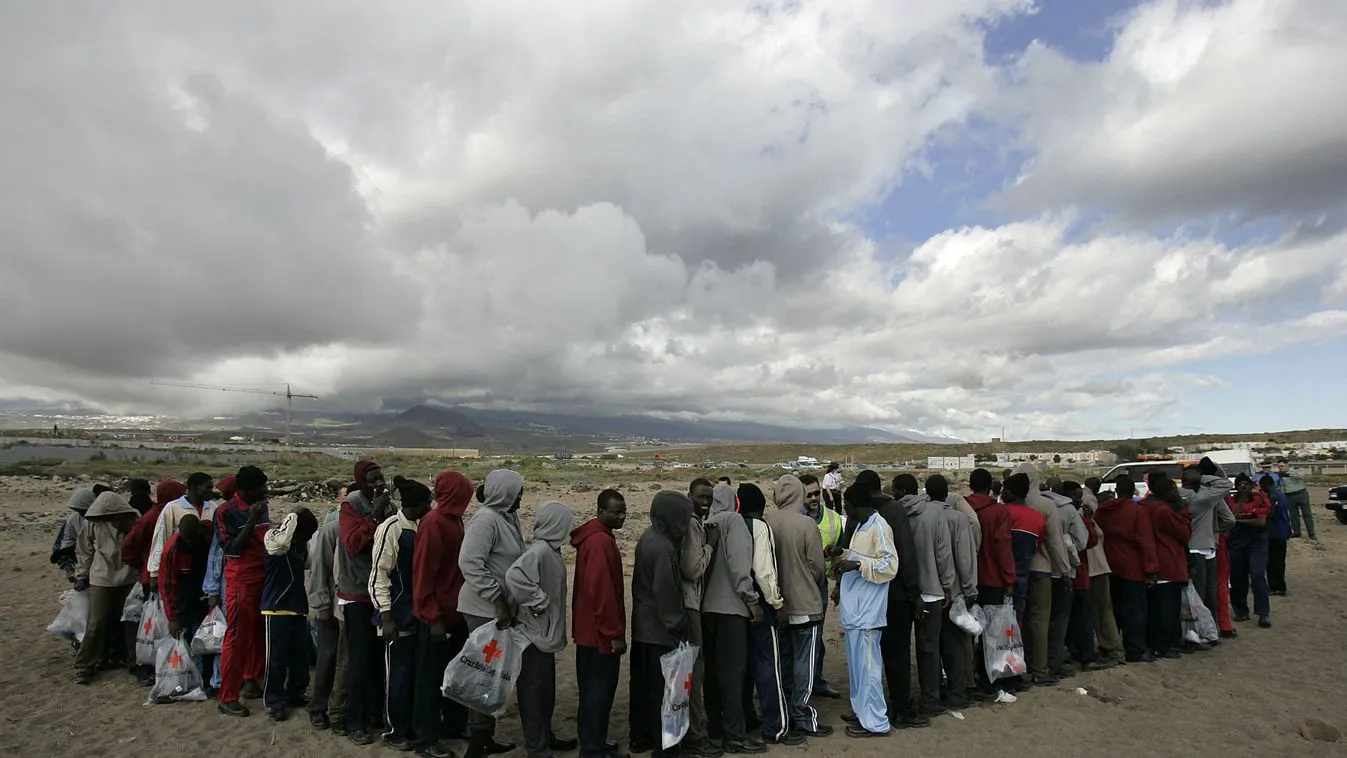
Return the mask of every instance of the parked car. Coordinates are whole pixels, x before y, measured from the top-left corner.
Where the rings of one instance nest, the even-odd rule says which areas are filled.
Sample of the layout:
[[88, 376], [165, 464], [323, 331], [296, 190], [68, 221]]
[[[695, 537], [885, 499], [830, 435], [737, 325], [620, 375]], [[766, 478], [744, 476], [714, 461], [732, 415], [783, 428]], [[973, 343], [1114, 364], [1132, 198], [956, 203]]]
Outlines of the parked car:
[[1328, 510], [1333, 511], [1338, 522], [1342, 524], [1347, 524], [1347, 485], [1340, 485], [1329, 489], [1329, 501], [1325, 506]]

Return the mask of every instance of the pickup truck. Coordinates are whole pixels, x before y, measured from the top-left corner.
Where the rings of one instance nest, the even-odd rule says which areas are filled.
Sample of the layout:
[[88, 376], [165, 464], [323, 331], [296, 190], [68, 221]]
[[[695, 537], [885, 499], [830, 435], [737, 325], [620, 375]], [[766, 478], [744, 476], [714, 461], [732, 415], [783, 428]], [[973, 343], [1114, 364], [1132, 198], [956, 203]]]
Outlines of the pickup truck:
[[1334, 512], [1337, 521], [1341, 524], [1347, 524], [1347, 485], [1341, 485], [1329, 489], [1329, 501], [1324, 507], [1329, 510]]

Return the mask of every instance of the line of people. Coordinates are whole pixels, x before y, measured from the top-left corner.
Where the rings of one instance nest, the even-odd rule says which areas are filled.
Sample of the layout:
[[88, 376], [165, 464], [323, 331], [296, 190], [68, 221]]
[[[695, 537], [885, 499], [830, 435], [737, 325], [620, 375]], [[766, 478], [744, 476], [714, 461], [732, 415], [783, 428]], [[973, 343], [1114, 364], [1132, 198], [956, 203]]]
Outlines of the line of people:
[[[222, 714], [245, 718], [258, 697], [275, 721], [302, 706], [313, 726], [367, 745], [378, 735], [385, 746], [433, 757], [451, 755], [446, 740], [467, 739], [467, 758], [504, 754], [516, 746], [496, 740], [494, 720], [441, 696], [441, 676], [476, 627], [519, 625], [528, 641], [516, 690], [527, 755], [539, 758], [577, 749], [587, 758], [622, 758], [608, 731], [623, 656], [629, 656], [629, 750], [661, 756], [662, 656], [688, 641], [700, 649], [690, 686], [690, 726], [678, 752], [687, 755], [755, 754], [832, 735], [812, 701], [843, 696], [823, 675], [823, 625], [832, 602], [845, 635], [850, 701], [845, 734], [862, 739], [929, 725], [931, 717], [975, 703], [1014, 702], [1014, 692], [1055, 683], [1081, 669], [1097, 670], [1208, 649], [1205, 643], [1184, 642], [1181, 620], [1183, 589], [1190, 581], [1229, 637], [1235, 621], [1248, 619], [1247, 588], [1252, 582], [1260, 624], [1270, 625], [1264, 569], [1271, 498], [1246, 477], [1233, 484], [1205, 458], [1177, 484], [1160, 474], [1149, 477], [1150, 495], [1138, 501], [1127, 478], [1101, 503], [1100, 482], [1038, 481], [1038, 469], [1027, 463], [997, 481], [983, 468], [971, 473], [967, 498], [954, 493], [944, 476], [896, 475], [886, 487], [876, 472], [863, 470], [842, 496], [846, 520], [824, 505], [822, 484], [812, 474], [780, 476], [768, 497], [757, 485], [693, 480], [687, 493], [660, 491], [635, 549], [628, 617], [622, 557], [614, 534], [626, 521], [626, 499], [614, 489], [599, 493], [595, 517], [576, 528], [572, 511], [558, 500], [540, 506], [528, 542], [518, 521], [525, 480], [513, 470], [493, 470], [479, 488], [454, 470], [440, 474], [432, 487], [397, 476], [390, 490], [377, 463], [360, 461], [343, 503], [321, 521], [303, 507], [272, 524], [264, 472], [250, 465], [217, 483], [204, 474], [158, 484], [158, 503], [142, 516], [115, 492], [80, 490], [70, 503], [77, 514], [72, 582], [91, 591], [90, 622], [76, 658], [76, 682], [88, 683], [100, 663], [136, 662], [115, 639], [116, 617], [136, 581], [161, 598], [174, 635], [192, 636], [210, 611], [222, 604], [228, 626], [211, 690]], [[1024, 678], [989, 680], [976, 640], [950, 614], [951, 605], [997, 606], [1011, 601], [1025, 634], [1028, 669]], [[555, 655], [567, 646], [568, 615], [578, 683], [577, 740], [554, 733]], [[563, 546], [577, 552], [570, 603]], [[919, 688], [910, 687], [914, 652]], [[474, 497], [480, 504], [470, 520], [464, 517]]]

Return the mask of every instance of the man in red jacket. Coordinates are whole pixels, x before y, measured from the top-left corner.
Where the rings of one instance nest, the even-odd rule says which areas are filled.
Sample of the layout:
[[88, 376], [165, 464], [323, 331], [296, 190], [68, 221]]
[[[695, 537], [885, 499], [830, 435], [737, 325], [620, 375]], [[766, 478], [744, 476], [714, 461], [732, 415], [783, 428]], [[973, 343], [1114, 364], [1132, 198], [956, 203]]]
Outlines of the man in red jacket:
[[621, 656], [627, 651], [625, 593], [621, 557], [612, 531], [623, 527], [626, 516], [626, 504], [622, 494], [610, 489], [599, 493], [597, 517], [572, 531], [572, 544], [577, 552], [573, 590], [572, 635], [576, 646], [576, 663], [579, 700], [577, 726], [582, 758], [617, 758], [616, 745], [607, 741], [608, 727], [618, 683]]
[[[152, 546], [153, 532], [165, 505], [185, 495], [187, 487], [176, 479], [164, 479], [157, 485], [155, 505], [139, 518], [135, 526], [123, 542], [122, 549], [123, 564], [139, 569], [139, 580], [146, 598], [157, 592], [158, 588], [151, 580], [148, 569], [148, 559]], [[130, 662], [131, 673], [137, 677], [142, 686], [151, 686], [154, 680], [153, 666], [139, 666], [133, 658]], [[136, 624], [128, 624], [131, 628], [128, 633], [134, 636]]]
[[215, 511], [216, 533], [222, 544], [226, 562], [224, 567], [226, 628], [222, 651], [222, 671], [218, 710], [225, 715], [245, 718], [251, 712], [239, 702], [247, 681], [247, 697], [259, 698], [266, 671], [266, 644], [261, 608], [261, 594], [266, 575], [264, 537], [269, 528], [267, 477], [259, 467], [243, 466], [236, 476], [237, 491], [234, 497]]
[[[993, 477], [985, 468], [977, 468], [970, 475], [969, 485], [972, 493], [965, 498], [977, 516], [982, 536], [979, 544], [977, 560], [978, 604], [985, 607], [997, 607], [1003, 604], [1008, 596], [1013, 596], [1016, 582], [1016, 566], [1012, 547], [1011, 516], [1008, 506], [991, 496]], [[977, 687], [972, 697], [979, 700], [990, 701], [996, 699], [998, 688], [987, 679], [985, 667], [976, 663], [982, 660], [981, 655], [974, 655]], [[982, 644], [980, 636], [977, 643], [979, 650]]]
[[1148, 510], [1154, 532], [1159, 567], [1156, 584], [1151, 588], [1149, 598], [1147, 639], [1151, 650], [1158, 658], [1179, 658], [1183, 649], [1183, 643], [1181, 619], [1183, 592], [1188, 582], [1187, 544], [1191, 536], [1191, 513], [1183, 502], [1176, 485], [1166, 472], [1155, 470], [1148, 475], [1149, 494], [1140, 505]]
[[[465, 644], [468, 632], [465, 621], [457, 609], [458, 596], [464, 581], [458, 562], [465, 531], [463, 516], [474, 495], [474, 484], [462, 474], [449, 470], [437, 475], [434, 489], [436, 507], [419, 520], [413, 564], [413, 612], [419, 622], [417, 664], [418, 671], [443, 671]], [[467, 711], [464, 706], [441, 696], [439, 677], [418, 676], [414, 718], [418, 754], [427, 758], [442, 758], [453, 755], [442, 743], [444, 739], [461, 738], [466, 727]]]
[[1146, 636], [1148, 611], [1147, 586], [1155, 585], [1159, 569], [1153, 527], [1149, 510], [1133, 501], [1135, 486], [1131, 478], [1125, 475], [1118, 478], [1115, 485], [1115, 497], [1100, 505], [1093, 518], [1103, 534], [1106, 557], [1112, 569], [1111, 590], [1115, 617], [1122, 635], [1127, 663], [1154, 662], [1155, 658], [1148, 649]]

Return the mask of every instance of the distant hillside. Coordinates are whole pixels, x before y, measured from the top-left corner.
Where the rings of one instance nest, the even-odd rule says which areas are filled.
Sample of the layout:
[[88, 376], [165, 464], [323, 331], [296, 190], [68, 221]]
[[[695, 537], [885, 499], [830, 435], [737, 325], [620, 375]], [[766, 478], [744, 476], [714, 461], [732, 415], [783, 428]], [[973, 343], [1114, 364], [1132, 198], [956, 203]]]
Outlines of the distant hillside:
[[386, 426], [395, 428], [399, 427], [450, 435], [455, 438], [472, 438], [488, 436], [488, 430], [481, 425], [457, 410], [424, 405], [418, 405], [399, 414], [387, 422]]

